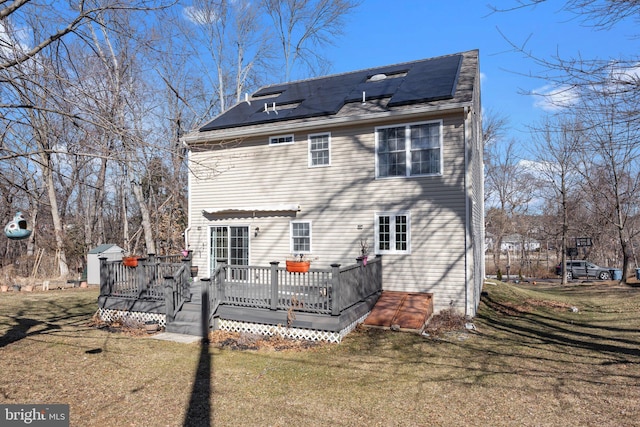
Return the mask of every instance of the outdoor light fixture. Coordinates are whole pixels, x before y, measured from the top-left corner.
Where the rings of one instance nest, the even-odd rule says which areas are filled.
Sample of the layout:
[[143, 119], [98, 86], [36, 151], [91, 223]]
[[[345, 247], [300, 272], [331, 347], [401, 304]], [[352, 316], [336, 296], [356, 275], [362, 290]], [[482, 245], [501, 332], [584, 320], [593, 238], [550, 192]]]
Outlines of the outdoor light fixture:
[[260, 231], [259, 227], [256, 227], [254, 231], [254, 237], [258, 237]]

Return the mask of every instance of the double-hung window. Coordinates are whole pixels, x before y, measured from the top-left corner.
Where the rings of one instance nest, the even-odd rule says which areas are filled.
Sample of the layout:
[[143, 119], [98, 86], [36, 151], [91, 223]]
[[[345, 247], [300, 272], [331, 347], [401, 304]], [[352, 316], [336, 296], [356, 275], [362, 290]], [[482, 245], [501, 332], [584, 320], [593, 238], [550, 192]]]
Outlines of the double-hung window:
[[312, 226], [311, 221], [293, 221], [290, 223], [291, 249], [291, 253], [296, 254], [307, 254], [311, 253], [311, 236]]
[[323, 133], [321, 134], [315, 134], [309, 135], [309, 167], [330, 166], [330, 144], [331, 138], [330, 133]]
[[414, 176], [437, 175], [442, 173], [442, 121], [429, 122], [376, 128], [376, 165], [377, 177], [405, 177]]
[[402, 211], [400, 212], [386, 212], [376, 213], [375, 221], [376, 231], [376, 254], [406, 254], [410, 253], [410, 213]]

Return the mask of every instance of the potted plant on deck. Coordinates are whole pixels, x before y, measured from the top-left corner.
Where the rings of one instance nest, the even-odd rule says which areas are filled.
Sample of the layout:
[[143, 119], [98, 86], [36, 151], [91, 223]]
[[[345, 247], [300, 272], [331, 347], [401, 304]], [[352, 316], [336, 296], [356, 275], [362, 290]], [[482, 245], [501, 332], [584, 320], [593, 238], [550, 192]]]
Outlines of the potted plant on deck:
[[138, 263], [138, 256], [126, 256], [122, 258], [123, 264], [128, 267], [137, 267]]
[[307, 259], [304, 254], [295, 255], [292, 259], [286, 260], [286, 268], [288, 272], [305, 273], [309, 271], [311, 260]]
[[356, 259], [358, 260], [362, 260], [364, 266], [368, 263], [367, 262], [369, 251], [369, 246], [367, 240], [368, 239], [361, 239], [360, 242], [360, 256]]

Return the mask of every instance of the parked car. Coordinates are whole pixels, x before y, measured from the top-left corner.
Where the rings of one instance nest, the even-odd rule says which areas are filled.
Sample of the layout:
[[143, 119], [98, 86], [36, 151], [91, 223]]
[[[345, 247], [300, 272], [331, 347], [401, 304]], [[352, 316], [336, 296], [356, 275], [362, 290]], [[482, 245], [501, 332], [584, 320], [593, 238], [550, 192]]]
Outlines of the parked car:
[[[607, 280], [611, 279], [611, 274], [609, 268], [598, 266], [586, 260], [574, 260], [570, 261], [566, 261], [566, 271], [567, 279], [570, 279], [578, 277], [596, 277], [602, 280]], [[556, 274], [561, 276], [562, 272], [561, 264], [556, 265]]]

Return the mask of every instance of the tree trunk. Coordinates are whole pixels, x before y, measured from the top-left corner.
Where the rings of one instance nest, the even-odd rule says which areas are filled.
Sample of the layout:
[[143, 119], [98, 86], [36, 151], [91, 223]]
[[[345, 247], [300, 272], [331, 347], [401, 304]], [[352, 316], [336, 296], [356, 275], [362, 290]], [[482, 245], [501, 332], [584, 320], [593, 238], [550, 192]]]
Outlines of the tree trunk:
[[156, 252], [149, 210], [144, 198], [142, 186], [136, 181], [134, 176], [130, 172], [131, 168], [127, 166], [127, 172], [133, 193], [139, 207], [141, 216], [141, 224], [143, 231], [145, 240], [146, 252], [148, 254], [155, 254]]
[[46, 184], [51, 213], [54, 229], [54, 234], [56, 245], [56, 249], [59, 254], [58, 261], [59, 267], [59, 271], [61, 278], [65, 279], [69, 273], [64, 246], [63, 229], [62, 223], [58, 209], [56, 194], [50, 157], [48, 154], [43, 154], [42, 171]]

